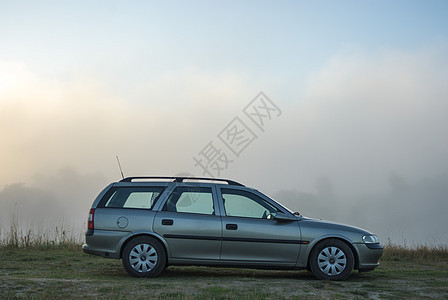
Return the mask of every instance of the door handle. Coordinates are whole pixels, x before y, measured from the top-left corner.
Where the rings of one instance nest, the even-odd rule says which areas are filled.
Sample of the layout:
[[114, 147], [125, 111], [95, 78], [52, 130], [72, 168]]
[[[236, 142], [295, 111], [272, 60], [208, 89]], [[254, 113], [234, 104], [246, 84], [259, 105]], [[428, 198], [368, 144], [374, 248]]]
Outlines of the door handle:
[[162, 219], [162, 225], [173, 225], [173, 223], [174, 223], [172, 219]]
[[229, 230], [236, 230], [238, 229], [238, 225], [236, 224], [226, 224], [226, 229]]

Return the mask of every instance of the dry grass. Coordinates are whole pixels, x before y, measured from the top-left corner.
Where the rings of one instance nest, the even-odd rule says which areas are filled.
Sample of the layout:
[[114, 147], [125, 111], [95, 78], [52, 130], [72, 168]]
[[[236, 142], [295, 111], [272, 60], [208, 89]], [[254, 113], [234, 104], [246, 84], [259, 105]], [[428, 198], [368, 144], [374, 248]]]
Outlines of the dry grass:
[[436, 245], [432, 246], [428, 245], [419, 245], [415, 247], [408, 247], [401, 245], [395, 245], [390, 243], [385, 245], [384, 252], [382, 260], [401, 260], [406, 259], [416, 261], [424, 261], [431, 260], [435, 262], [444, 261], [448, 260], [448, 245]]
[[8, 229], [10, 230], [0, 237], [0, 248], [17, 248], [30, 247], [34, 248], [53, 247], [58, 247], [79, 248], [79, 246], [82, 242], [84, 238], [84, 234], [74, 234], [72, 230], [67, 229], [62, 226], [57, 226], [52, 230], [24, 229], [21, 228], [13, 221]]
[[27, 221], [20, 218], [16, 207], [9, 218], [10, 222], [9, 227], [5, 228], [0, 228], [0, 248], [16, 248], [29, 247], [37, 248], [58, 246], [56, 247], [78, 247], [84, 241], [84, 232], [67, 227], [61, 221], [59, 226], [45, 226], [41, 224], [37, 226], [27, 225], [23, 225]]

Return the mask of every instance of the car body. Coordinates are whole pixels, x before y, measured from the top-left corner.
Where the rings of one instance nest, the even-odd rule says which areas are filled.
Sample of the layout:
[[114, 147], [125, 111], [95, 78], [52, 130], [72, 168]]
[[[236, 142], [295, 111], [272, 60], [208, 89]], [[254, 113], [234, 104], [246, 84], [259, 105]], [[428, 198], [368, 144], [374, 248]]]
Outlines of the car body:
[[169, 177], [129, 177], [117, 182], [111, 183], [97, 196], [90, 210], [84, 252], [108, 258], [121, 259], [126, 270], [132, 275], [138, 277], [153, 277], [159, 275], [167, 265], [190, 265], [223, 266], [278, 269], [306, 269], [312, 271], [318, 279], [343, 280], [349, 277], [353, 269], [361, 271], [370, 271], [377, 267], [383, 248], [375, 235], [362, 229], [342, 224], [308, 218], [292, 211], [258, 191], [231, 180], [211, 178]]

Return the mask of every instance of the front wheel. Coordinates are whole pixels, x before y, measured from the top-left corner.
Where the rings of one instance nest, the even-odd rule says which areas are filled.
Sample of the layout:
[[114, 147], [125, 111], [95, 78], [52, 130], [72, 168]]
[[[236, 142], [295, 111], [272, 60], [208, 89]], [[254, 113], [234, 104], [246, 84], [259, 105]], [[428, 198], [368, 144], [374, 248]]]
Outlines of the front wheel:
[[122, 262], [124, 267], [129, 274], [135, 277], [156, 277], [164, 270], [166, 262], [166, 254], [164, 248], [159, 241], [149, 237], [139, 237], [130, 241], [124, 248], [122, 256]]
[[311, 253], [309, 265], [311, 270], [316, 277], [322, 280], [344, 280], [348, 278], [353, 270], [354, 262], [354, 256], [349, 246], [341, 240], [333, 239], [329, 239], [318, 243]]

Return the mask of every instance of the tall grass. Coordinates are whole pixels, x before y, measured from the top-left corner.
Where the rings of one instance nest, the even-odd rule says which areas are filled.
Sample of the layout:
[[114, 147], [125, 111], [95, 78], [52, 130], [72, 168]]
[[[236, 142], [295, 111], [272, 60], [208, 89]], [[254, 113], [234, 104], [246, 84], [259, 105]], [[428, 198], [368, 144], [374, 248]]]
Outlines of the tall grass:
[[12, 225], [7, 233], [0, 241], [0, 247], [5, 248], [35, 247], [48, 247], [52, 246], [77, 247], [83, 242], [80, 234], [75, 234], [71, 231], [66, 229], [62, 226], [57, 226], [52, 230], [40, 231], [29, 229], [24, 230]]
[[70, 248], [75, 247], [79, 248], [84, 239], [84, 232], [78, 232], [74, 229], [70, 229], [62, 225], [44, 228], [44, 226], [28, 226], [28, 227], [19, 225], [19, 222], [16, 214], [13, 214], [10, 220], [9, 228], [5, 230], [1, 227], [0, 236], [0, 248], [43, 247], [61, 246]]
[[382, 260], [397, 261], [405, 260], [422, 261], [426, 261], [430, 260], [436, 262], [444, 261], [448, 261], [448, 245], [418, 245], [414, 247], [408, 247], [405, 245], [399, 245], [393, 244], [389, 242], [389, 243], [385, 245]]

